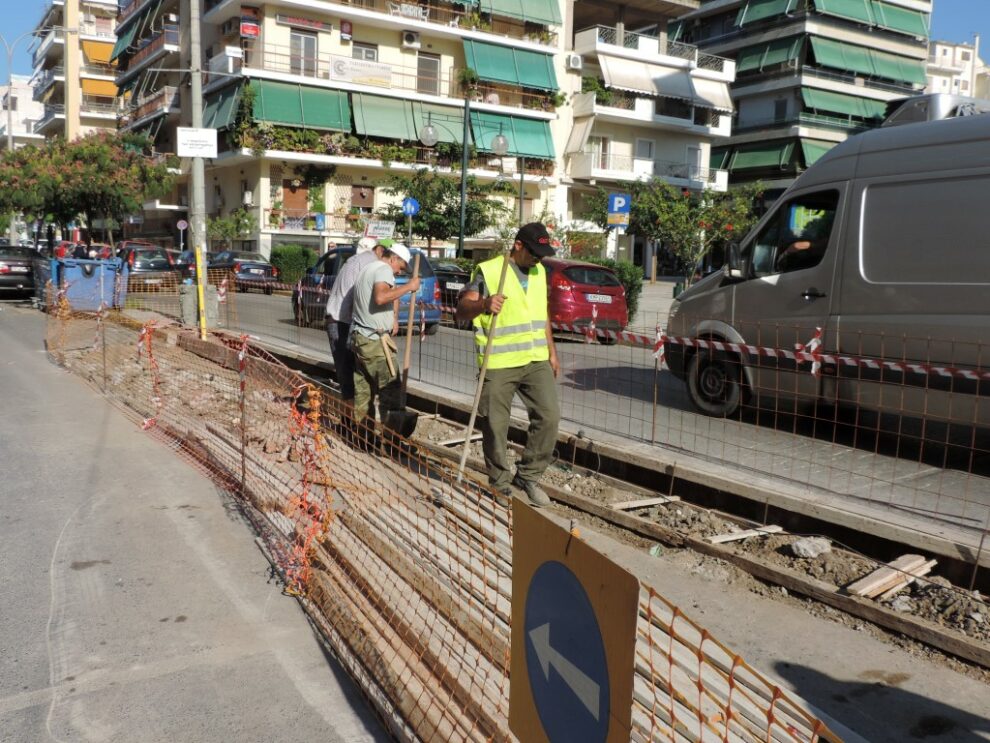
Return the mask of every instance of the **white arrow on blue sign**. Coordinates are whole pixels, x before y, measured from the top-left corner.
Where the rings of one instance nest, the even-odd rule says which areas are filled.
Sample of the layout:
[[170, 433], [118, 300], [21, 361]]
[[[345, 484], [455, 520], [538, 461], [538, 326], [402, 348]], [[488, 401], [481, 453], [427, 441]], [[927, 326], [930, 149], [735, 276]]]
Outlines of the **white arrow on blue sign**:
[[419, 212], [420, 208], [419, 202], [415, 198], [407, 197], [402, 201], [402, 213], [406, 216], [414, 216]]

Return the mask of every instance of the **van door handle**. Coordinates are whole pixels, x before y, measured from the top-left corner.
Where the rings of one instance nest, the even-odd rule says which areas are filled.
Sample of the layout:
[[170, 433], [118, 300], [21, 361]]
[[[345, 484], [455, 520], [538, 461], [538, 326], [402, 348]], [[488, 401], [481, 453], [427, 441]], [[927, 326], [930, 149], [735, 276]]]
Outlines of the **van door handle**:
[[810, 301], [814, 299], [826, 297], [826, 294], [813, 287], [809, 287], [801, 295], [805, 300]]

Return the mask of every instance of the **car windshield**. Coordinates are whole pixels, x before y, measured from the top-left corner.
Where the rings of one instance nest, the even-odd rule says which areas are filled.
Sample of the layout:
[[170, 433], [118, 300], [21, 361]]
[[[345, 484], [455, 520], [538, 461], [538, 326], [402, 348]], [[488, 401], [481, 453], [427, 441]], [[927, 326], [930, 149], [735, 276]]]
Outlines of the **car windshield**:
[[249, 261], [267, 263], [267, 259], [262, 254], [254, 252], [233, 252], [229, 254], [232, 259], [244, 261]]
[[622, 285], [615, 275], [608, 270], [594, 266], [577, 266], [566, 268], [563, 273], [567, 278], [576, 283], [595, 286], [612, 287], [617, 287]]
[[4, 246], [0, 246], [0, 255], [10, 258], [17, 258], [30, 259], [37, 256], [37, 252], [32, 248]]
[[447, 263], [438, 263], [434, 268], [438, 271], [458, 273], [466, 273], [466, 271], [459, 266], [455, 264]]
[[162, 259], [167, 260], [168, 258], [166, 251], [162, 249], [140, 249], [135, 251], [135, 258], [142, 260], [155, 260]]

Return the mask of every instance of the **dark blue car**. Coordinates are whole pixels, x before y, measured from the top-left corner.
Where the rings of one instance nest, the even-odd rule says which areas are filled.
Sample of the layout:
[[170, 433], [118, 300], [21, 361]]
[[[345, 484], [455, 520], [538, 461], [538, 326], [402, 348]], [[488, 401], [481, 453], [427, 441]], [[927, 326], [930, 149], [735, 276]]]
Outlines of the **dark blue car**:
[[[296, 322], [300, 327], [315, 325], [322, 326], [324, 322], [326, 305], [330, 289], [346, 261], [355, 255], [355, 245], [344, 245], [332, 249], [322, 256], [314, 267], [310, 268], [294, 288], [292, 298], [293, 311]], [[413, 258], [420, 252], [420, 274], [421, 283], [417, 296], [417, 306], [416, 321], [418, 325], [420, 315], [420, 305], [432, 305], [425, 310], [426, 332], [431, 335], [435, 333], [441, 320], [440, 301], [438, 283], [429, 260], [420, 251], [412, 249]], [[410, 296], [405, 294], [400, 302], [399, 325], [403, 329], [407, 321]], [[408, 282], [412, 270], [411, 264], [407, 272], [395, 278], [398, 285]]]

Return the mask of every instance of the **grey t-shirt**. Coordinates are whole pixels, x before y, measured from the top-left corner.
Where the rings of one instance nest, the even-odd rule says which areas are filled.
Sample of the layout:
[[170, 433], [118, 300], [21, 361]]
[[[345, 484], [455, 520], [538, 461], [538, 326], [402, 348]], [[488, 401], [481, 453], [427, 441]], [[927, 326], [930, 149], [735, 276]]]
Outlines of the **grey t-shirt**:
[[379, 259], [372, 250], [354, 256], [347, 260], [334, 282], [330, 292], [326, 308], [326, 314], [338, 322], [348, 323], [352, 322], [353, 306], [353, 291], [355, 283], [362, 270], [368, 265]]
[[374, 287], [376, 283], [386, 283], [391, 289], [395, 284], [395, 277], [389, 264], [381, 260], [376, 260], [361, 270], [354, 287], [353, 298], [352, 327], [354, 332], [370, 337], [385, 333], [391, 333], [395, 319], [393, 304], [379, 305], [374, 302]]

